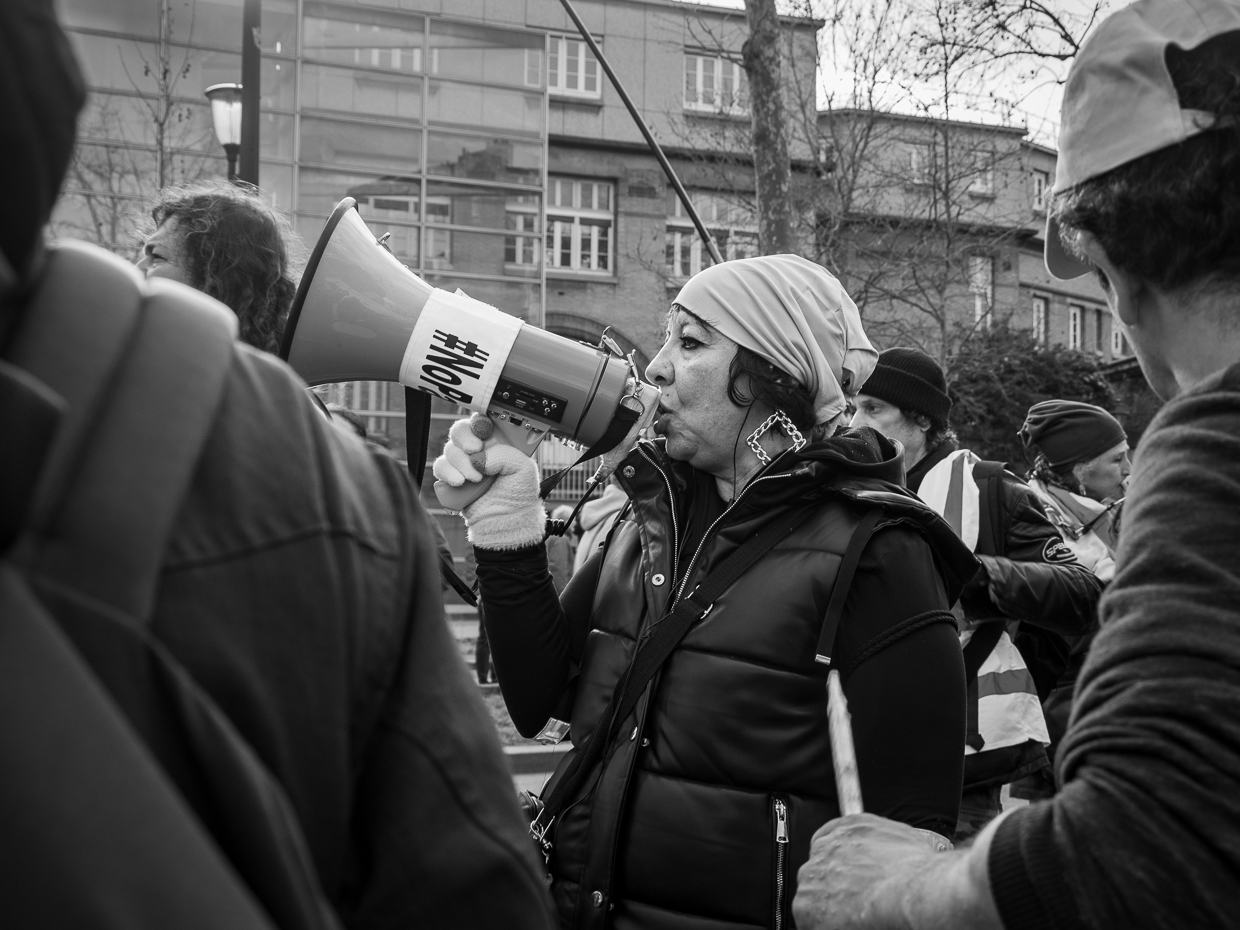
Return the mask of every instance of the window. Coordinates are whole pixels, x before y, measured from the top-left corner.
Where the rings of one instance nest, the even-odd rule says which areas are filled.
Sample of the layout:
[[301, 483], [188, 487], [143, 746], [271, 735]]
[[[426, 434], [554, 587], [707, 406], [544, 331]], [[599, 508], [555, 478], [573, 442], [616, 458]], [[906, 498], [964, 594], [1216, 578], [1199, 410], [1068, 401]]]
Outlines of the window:
[[[713, 192], [691, 192], [690, 196], [695, 208], [713, 236], [725, 260], [753, 257], [759, 254], [756, 218], [750, 206], [737, 202], [737, 197]], [[668, 219], [666, 236], [665, 261], [666, 273], [673, 277], [683, 278], [692, 276], [713, 263], [681, 201], [674, 191], [669, 191]]]
[[1113, 358], [1121, 358], [1128, 354], [1127, 342], [1118, 324], [1113, 320], [1111, 335], [1111, 354]]
[[930, 184], [934, 179], [934, 163], [932, 147], [926, 143], [917, 142], [908, 144], [907, 157], [908, 183], [915, 184]]
[[593, 99], [601, 98], [600, 72], [598, 64], [585, 41], [566, 36], [552, 35], [549, 39], [548, 80], [549, 92], [554, 95]]
[[538, 226], [539, 218], [539, 197], [535, 195], [517, 195], [510, 198], [506, 205], [506, 226], [516, 234], [505, 237], [504, 263], [509, 266], [531, 266], [536, 267], [541, 259], [541, 245]]
[[546, 257], [547, 267], [582, 272], [612, 272], [613, 184], [552, 176], [548, 178], [547, 199]]
[[425, 208], [425, 220], [428, 225], [425, 231], [424, 262], [427, 269], [440, 270], [451, 270], [451, 259], [452, 231], [445, 229], [432, 229], [430, 224], [446, 224], [452, 221], [451, 212], [452, 206], [450, 197], [437, 196], [427, 198]]
[[1034, 338], [1038, 345], [1045, 345], [1046, 341], [1047, 329], [1048, 299], [1044, 297], [1034, 296], [1032, 300], [1032, 330]]
[[1032, 202], [1034, 211], [1040, 213], [1045, 212], [1050, 189], [1050, 172], [1036, 169], [1032, 171], [1033, 195]]
[[1103, 353], [1105, 344], [1104, 337], [1104, 313], [1100, 308], [1095, 308], [1093, 312], [1095, 317], [1095, 330], [1093, 348], [1096, 353], [1100, 355]]
[[306, 3], [303, 25], [303, 53], [306, 57], [392, 71], [421, 72], [424, 38], [422, 18], [372, 11], [361, 11], [315, 3]]
[[1078, 305], [1069, 305], [1069, 321], [1068, 344], [1068, 349], [1081, 350], [1081, 345], [1084, 308]]
[[983, 328], [989, 328], [992, 322], [991, 311], [993, 304], [993, 260], [992, 256], [977, 255], [969, 257], [968, 263], [969, 285], [970, 292], [974, 295], [974, 323], [981, 324]]
[[995, 186], [995, 167], [997, 160], [997, 152], [993, 149], [983, 148], [974, 153], [971, 173], [972, 177], [968, 189], [970, 193], [981, 196], [990, 196], [994, 194]]
[[709, 112], [744, 113], [747, 107], [747, 90], [745, 73], [740, 64], [721, 57], [699, 54], [685, 53], [684, 104], [686, 109]]

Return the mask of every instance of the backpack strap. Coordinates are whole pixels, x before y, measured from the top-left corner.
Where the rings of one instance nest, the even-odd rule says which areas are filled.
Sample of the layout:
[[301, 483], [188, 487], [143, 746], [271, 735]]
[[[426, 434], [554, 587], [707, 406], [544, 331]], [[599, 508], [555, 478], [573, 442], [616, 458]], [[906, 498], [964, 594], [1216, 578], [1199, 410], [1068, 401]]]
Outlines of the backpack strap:
[[[53, 576], [82, 595], [128, 617], [144, 622], [151, 612], [166, 543], [222, 397], [230, 362], [237, 321], [221, 304], [183, 287], [152, 281], [144, 288], [137, 273], [118, 258], [80, 243], [65, 243], [51, 250], [43, 284], [26, 313], [26, 324], [16, 338], [9, 358], [62, 397], [68, 407], [15, 558], [29, 574]], [[94, 294], [88, 313], [83, 311], [82, 297]]]
[[979, 699], [978, 676], [980, 669], [997, 644], [1004, 630], [1004, 623], [995, 621], [982, 624], [974, 630], [969, 642], [963, 649], [967, 693], [966, 698], [966, 743], [979, 753], [984, 747], [984, 740], [979, 733]]
[[976, 465], [973, 472], [975, 481], [985, 485], [981, 491], [981, 503], [984, 511], [980, 525], [979, 537], [975, 552], [985, 555], [1006, 556], [1006, 535], [1004, 531], [1003, 490], [1003, 475], [1005, 468], [1003, 463], [984, 461]]
[[690, 628], [709, 613], [718, 597], [757, 561], [805, 520], [815, 508], [808, 507], [774, 520], [730, 555], [688, 595], [678, 599], [670, 611], [643, 631], [636, 653], [628, 668], [617, 683], [612, 696], [594, 729], [582, 744], [554, 786], [530, 828], [546, 856], [551, 852], [547, 834], [559, 813], [591, 772], [612, 740], [614, 726], [628, 717], [647, 686]]
[[[67, 407], [24, 532], [11, 558], [39, 598], [71, 602], [71, 622], [49, 610], [90, 666], [92, 654], [112, 657], [91, 668], [140, 736], [145, 716], [163, 713], [175, 723], [184, 757], [181, 768], [162, 770], [185, 798], [196, 798], [198, 817], [271, 918], [283, 928], [335, 928], [298, 824], [282, 788], [219, 708], [148, 629], [167, 543], [222, 400], [233, 356], [236, 319], [223, 305], [177, 284], [143, 281], [131, 266], [95, 247], [69, 242], [52, 250], [45, 278], [10, 349], [10, 360], [60, 395]], [[147, 672], [131, 681], [134, 668]]]

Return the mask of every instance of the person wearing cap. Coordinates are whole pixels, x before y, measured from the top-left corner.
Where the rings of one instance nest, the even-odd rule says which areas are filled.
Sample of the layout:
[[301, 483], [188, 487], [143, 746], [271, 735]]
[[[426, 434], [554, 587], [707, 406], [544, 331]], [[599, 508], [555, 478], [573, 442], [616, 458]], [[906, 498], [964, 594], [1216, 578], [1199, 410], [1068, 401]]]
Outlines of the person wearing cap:
[[1151, 387], [1167, 402], [1142, 437], [1125, 502], [1114, 578], [1100, 602], [1101, 624], [1077, 683], [1075, 708], [1057, 760], [1056, 797], [1003, 815], [963, 853], [936, 855], [922, 837], [891, 821], [865, 815], [839, 819], [819, 832], [794, 905], [798, 928], [1092, 928], [1096, 930], [1235, 927], [1240, 858], [1240, 464], [1240, 3], [1235, 0], [1141, 0], [1108, 17], [1082, 47], [1065, 82], [1059, 162], [1046, 239], [1047, 266], [1060, 279], [1095, 273]]
[[[1083, 402], [1056, 399], [1039, 402], [1030, 408], [1019, 435], [1033, 465], [1027, 480], [1066, 546], [1104, 585], [1112, 580], [1122, 504], [1131, 467], [1126, 433], [1120, 423], [1103, 408]], [[1075, 683], [1094, 634], [1090, 633], [1068, 639], [1071, 647], [1067, 665], [1042, 703], [1051, 743], [1047, 753], [1053, 761], [1067, 725]], [[1045, 769], [1023, 779], [1012, 787], [1012, 796], [1032, 800], [1054, 795], [1053, 773]]]
[[839, 813], [825, 709], [827, 666], [816, 660], [828, 605], [854, 530], [867, 512], [879, 507], [880, 525], [863, 543], [830, 651], [850, 704], [862, 793], [869, 808], [942, 838], [954, 831], [959, 800], [965, 678], [950, 605], [977, 566], [944, 522], [900, 486], [902, 471], [897, 446], [871, 430], [839, 430], [849, 396], [865, 381], [876, 360], [852, 301], [828, 271], [798, 256], [779, 255], [719, 263], [691, 279], [677, 296], [667, 319], [667, 339], [645, 373], [662, 391], [652, 439], [630, 437], [614, 477], [632, 504], [558, 597], [546, 569], [545, 522], [534, 462], [514, 449], [478, 440], [467, 420], [455, 424], [434, 473], [451, 484], [499, 473], [493, 487], [465, 511], [497, 673], [512, 720], [524, 736], [569, 734], [579, 751], [634, 657], [639, 638], [743, 544], [771, 525], [801, 514], [805, 519], [733, 582], [675, 647], [631, 716], [613, 726], [609, 758], [553, 823], [549, 881], [564, 927], [787, 926], [796, 873], [816, 828]]
[[1104, 584], [1114, 576], [1114, 556], [1118, 541], [1119, 513], [1131, 468], [1127, 436], [1121, 424], [1103, 408], [1083, 402], [1056, 399], [1039, 402], [1030, 408], [1019, 435], [1033, 463], [1028, 481], [1066, 545]]
[[950, 428], [951, 403], [944, 372], [931, 357], [915, 348], [900, 347], [884, 350], [857, 400], [852, 426], [871, 426], [902, 444], [909, 488], [948, 521], [978, 558], [982, 569], [962, 595], [959, 607], [963, 617], [961, 639], [969, 687], [963, 794], [955, 841], [969, 840], [999, 813], [1002, 785], [1038, 775], [1050, 766], [1046, 749], [1052, 742], [1041, 703], [1048, 698], [1067, 669], [1072, 643], [1094, 630], [1101, 585], [1076, 559], [1044, 512], [1033, 490], [1000, 463], [983, 461], [959, 445]]

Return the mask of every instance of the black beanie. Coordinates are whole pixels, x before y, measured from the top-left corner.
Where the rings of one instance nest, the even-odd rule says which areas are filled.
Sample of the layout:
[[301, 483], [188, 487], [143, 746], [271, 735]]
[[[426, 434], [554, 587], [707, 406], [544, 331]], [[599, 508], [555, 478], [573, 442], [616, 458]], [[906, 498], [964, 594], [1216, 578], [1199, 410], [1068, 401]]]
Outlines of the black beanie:
[[1030, 408], [1025, 421], [1018, 434], [1027, 450], [1040, 452], [1053, 468], [1091, 460], [1127, 440], [1126, 434], [1121, 424], [1103, 408], [1083, 402], [1056, 399], [1037, 403]]
[[895, 347], [882, 352], [872, 373], [860, 392], [888, 402], [904, 410], [919, 413], [929, 418], [935, 428], [947, 427], [952, 401], [948, 395], [945, 376], [939, 365], [926, 353], [912, 347]]

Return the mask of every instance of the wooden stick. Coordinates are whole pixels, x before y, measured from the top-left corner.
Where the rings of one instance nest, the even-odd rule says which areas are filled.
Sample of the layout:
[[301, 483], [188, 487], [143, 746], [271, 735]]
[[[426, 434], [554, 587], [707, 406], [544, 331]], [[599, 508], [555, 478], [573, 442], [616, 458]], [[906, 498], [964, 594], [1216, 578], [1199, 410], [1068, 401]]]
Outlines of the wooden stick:
[[854, 744], [852, 736], [850, 717], [838, 670], [832, 670], [828, 677], [828, 706], [827, 711], [840, 814], [845, 815], [863, 813], [863, 807]]

